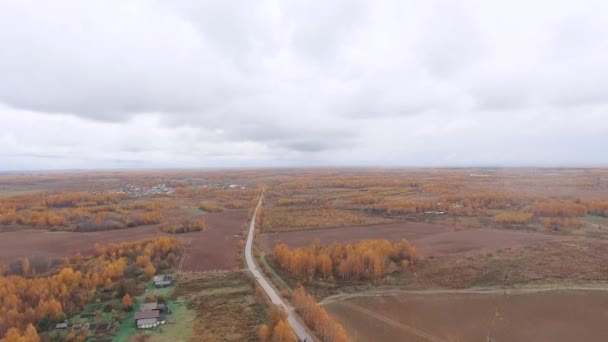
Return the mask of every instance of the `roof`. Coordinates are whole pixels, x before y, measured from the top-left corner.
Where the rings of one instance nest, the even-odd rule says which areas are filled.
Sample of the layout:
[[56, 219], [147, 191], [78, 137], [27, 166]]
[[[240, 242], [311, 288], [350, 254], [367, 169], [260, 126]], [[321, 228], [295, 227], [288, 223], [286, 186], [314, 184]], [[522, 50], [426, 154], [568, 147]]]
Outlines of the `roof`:
[[154, 282], [154, 285], [159, 286], [167, 285], [171, 285], [173, 283], [170, 281], [158, 281]]
[[158, 320], [157, 318], [150, 318], [146, 319], [141, 319], [137, 321], [137, 324], [140, 325], [146, 325], [155, 324], [159, 321]]
[[154, 276], [153, 280], [154, 282], [163, 281], [170, 281], [174, 278], [173, 277], [172, 275], [156, 275], [158, 276]]
[[66, 328], [68, 327], [68, 323], [58, 323], [57, 325], [56, 323], [56, 328], [59, 329]]
[[144, 311], [157, 310], [158, 308], [158, 304], [155, 302], [151, 303], [145, 303], [140, 307], [140, 311]]
[[134, 317], [136, 321], [137, 320], [153, 318], [158, 318], [160, 314], [159, 311], [139, 311], [141, 312], [136, 312]]

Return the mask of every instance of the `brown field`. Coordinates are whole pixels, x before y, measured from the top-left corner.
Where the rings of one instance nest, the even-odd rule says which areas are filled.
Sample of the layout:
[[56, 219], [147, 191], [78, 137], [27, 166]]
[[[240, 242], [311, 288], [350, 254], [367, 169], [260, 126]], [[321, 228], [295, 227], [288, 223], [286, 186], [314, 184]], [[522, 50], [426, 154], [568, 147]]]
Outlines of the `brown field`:
[[608, 315], [608, 292], [573, 292], [562, 291], [504, 295], [498, 294], [415, 294], [381, 297], [363, 297], [325, 305], [326, 309], [346, 328], [352, 341], [370, 341], [451, 342], [486, 341], [490, 335], [496, 341], [546, 341], [559, 342], [582, 341], [608, 341], [608, 330], [605, 326]]
[[559, 239], [559, 237], [543, 234], [501, 230], [487, 229], [456, 231], [448, 226], [436, 224], [412, 222], [402, 222], [395, 224], [349, 227], [307, 231], [268, 233], [261, 236], [261, 244], [266, 252], [270, 252], [278, 243], [285, 243], [292, 248], [307, 246], [317, 239], [323, 244], [329, 244], [334, 242], [357, 241], [367, 239], [387, 239], [393, 241], [407, 239], [416, 246], [423, 257], [430, 257], [474, 251], [487, 251], [524, 245], [529, 245]]
[[71, 232], [52, 232], [41, 230], [31, 230], [0, 233], [0, 262], [8, 263], [27, 257], [41, 256], [51, 258], [60, 258], [72, 255], [79, 252], [84, 255], [93, 254], [93, 248], [96, 243], [105, 244], [139, 240], [157, 236], [175, 236], [182, 241], [185, 249], [184, 258], [181, 268], [182, 271], [200, 271], [238, 268], [240, 264], [237, 254], [240, 250], [240, 235], [247, 220], [247, 210], [237, 210], [227, 212], [202, 215], [205, 221], [206, 227], [205, 231], [174, 235], [167, 234], [159, 231], [158, 226], [149, 226], [115, 230], [85, 233]]
[[205, 271], [219, 269], [231, 269], [239, 268], [242, 262], [239, 257], [239, 253], [242, 248], [240, 244], [241, 234], [245, 229], [247, 221], [247, 210], [237, 210], [228, 212], [207, 214], [203, 216], [206, 226], [206, 230], [202, 233], [197, 232], [178, 235], [183, 242], [185, 251], [180, 271]]

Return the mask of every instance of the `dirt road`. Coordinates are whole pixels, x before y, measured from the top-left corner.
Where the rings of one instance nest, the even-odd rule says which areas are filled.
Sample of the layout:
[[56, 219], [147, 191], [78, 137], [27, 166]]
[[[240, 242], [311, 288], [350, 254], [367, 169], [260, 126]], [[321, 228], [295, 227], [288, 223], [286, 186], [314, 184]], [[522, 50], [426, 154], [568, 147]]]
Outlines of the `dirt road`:
[[263, 200], [263, 196], [261, 196], [251, 221], [245, 248], [245, 255], [248, 269], [254, 276], [261, 287], [269, 297], [272, 303], [284, 309], [288, 316], [288, 321], [300, 341], [308, 341], [313, 342], [312, 338], [294, 310], [285, 304], [283, 300], [258, 268], [254, 260], [252, 252], [252, 247], [255, 227], [256, 215], [259, 208]]

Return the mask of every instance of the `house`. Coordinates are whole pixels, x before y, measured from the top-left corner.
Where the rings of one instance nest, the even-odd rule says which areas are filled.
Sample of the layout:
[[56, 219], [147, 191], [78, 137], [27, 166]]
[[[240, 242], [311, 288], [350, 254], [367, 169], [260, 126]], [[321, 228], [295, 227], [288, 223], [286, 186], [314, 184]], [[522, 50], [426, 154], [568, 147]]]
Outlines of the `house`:
[[140, 329], [145, 329], [157, 327], [159, 324], [159, 322], [157, 318], [148, 318], [144, 319], [141, 319], [137, 321], [137, 328]]
[[173, 280], [173, 276], [171, 275], [158, 275], [160, 276], [155, 276], [153, 279], [154, 285], [157, 287], [166, 287], [171, 285]]
[[158, 319], [160, 316], [160, 312], [156, 310], [151, 310], [149, 311], [144, 311], [136, 312], [134, 316], [134, 318], [136, 322], [143, 319], [149, 319], [153, 318]]
[[158, 310], [158, 303], [154, 302], [150, 303], [145, 303], [141, 305], [140, 310], [141, 311], [149, 311]]

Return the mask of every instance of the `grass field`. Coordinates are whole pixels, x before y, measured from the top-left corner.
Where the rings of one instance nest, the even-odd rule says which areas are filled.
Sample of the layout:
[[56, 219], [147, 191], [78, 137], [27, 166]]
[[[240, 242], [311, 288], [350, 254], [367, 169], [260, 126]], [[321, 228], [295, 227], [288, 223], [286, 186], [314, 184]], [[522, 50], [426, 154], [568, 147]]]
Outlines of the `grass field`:
[[266, 304], [255, 295], [255, 289], [251, 281], [244, 273], [236, 272], [208, 272], [206, 273], [183, 273], [179, 278], [173, 296], [187, 302], [187, 308], [195, 313], [195, 317], [192, 322], [193, 336], [197, 336], [191, 341], [257, 341], [257, 328], [266, 322]]
[[[165, 342], [163, 341], [184, 342], [189, 341], [192, 336], [192, 323], [196, 314], [193, 310], [188, 309], [186, 301], [182, 298], [174, 298], [171, 294], [174, 288], [164, 288], [156, 289], [151, 284], [141, 296], [137, 297], [133, 309], [123, 321], [119, 330], [113, 340], [117, 342], [127, 341], [136, 336], [143, 335], [148, 337], [150, 341]], [[167, 324], [151, 329], [139, 330], [135, 327], [133, 318], [134, 313], [138, 311], [145, 298], [150, 295], [162, 296], [167, 298], [167, 304], [172, 312], [168, 317]]]

